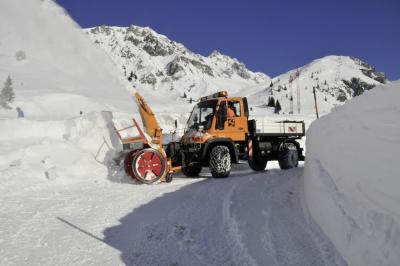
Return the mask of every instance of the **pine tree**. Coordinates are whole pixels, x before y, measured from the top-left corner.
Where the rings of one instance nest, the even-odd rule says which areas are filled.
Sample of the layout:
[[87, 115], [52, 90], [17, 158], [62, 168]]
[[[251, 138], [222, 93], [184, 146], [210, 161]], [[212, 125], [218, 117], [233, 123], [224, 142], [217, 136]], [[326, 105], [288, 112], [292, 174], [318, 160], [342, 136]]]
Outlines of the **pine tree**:
[[271, 81], [270, 86], [272, 89], [273, 85], [273, 82]]
[[132, 81], [133, 76], [134, 76], [133, 72], [132, 70], [128, 78], [128, 81]]
[[270, 107], [275, 107], [275, 101], [274, 97], [269, 97], [267, 106]]
[[278, 99], [276, 102], [274, 113], [279, 113], [281, 110], [282, 109], [280, 103]]
[[185, 93], [184, 91], [183, 98], [187, 98], [186, 92]]
[[13, 91], [12, 85], [12, 81], [10, 77], [11, 76], [8, 76], [1, 91], [0, 96], [0, 106], [6, 109], [10, 109], [12, 108], [8, 105], [13, 102], [15, 98], [15, 95]]

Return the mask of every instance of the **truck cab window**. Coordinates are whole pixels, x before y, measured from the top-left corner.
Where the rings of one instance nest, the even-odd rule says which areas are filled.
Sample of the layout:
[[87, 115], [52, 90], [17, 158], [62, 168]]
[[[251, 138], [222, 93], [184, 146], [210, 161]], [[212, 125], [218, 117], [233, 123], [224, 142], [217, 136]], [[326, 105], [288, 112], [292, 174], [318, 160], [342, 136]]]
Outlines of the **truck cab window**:
[[201, 125], [203, 126], [205, 130], [210, 128], [212, 123], [213, 114], [214, 114], [217, 102], [216, 100], [210, 100], [198, 104], [194, 108], [187, 123], [187, 129], [191, 129], [198, 130], [199, 126]]
[[228, 101], [228, 117], [239, 117], [241, 113], [240, 106], [240, 102], [238, 101]]

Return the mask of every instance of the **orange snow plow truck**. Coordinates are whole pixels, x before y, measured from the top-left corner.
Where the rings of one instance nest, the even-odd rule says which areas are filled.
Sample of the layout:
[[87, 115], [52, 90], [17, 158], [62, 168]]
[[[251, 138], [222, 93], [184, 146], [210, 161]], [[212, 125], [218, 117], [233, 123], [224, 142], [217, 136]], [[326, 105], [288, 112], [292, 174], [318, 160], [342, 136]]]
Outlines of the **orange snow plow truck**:
[[[221, 91], [203, 98], [195, 105], [187, 122], [184, 134], [178, 142], [171, 142], [164, 146], [162, 140], [162, 131], [153, 112], [150, 107], [137, 92], [135, 96], [144, 126], [144, 132], [133, 118], [133, 126], [115, 130], [122, 141], [124, 152], [124, 165], [126, 174], [143, 183], [150, 184], [157, 181], [172, 182], [173, 174], [179, 171], [189, 177], [198, 176], [204, 167], [208, 167], [213, 177], [218, 178], [228, 177], [230, 173], [232, 164], [237, 163], [241, 160], [247, 160], [249, 167], [255, 171], [263, 171], [266, 167], [268, 161], [277, 160], [281, 169], [287, 169], [299, 166], [298, 162], [304, 160], [303, 150], [297, 140], [302, 138], [305, 134], [305, 126], [303, 121], [268, 122], [264, 119], [249, 119], [249, 111], [246, 97], [228, 97], [227, 91]], [[136, 126], [139, 136], [128, 138], [122, 138], [120, 132]]]

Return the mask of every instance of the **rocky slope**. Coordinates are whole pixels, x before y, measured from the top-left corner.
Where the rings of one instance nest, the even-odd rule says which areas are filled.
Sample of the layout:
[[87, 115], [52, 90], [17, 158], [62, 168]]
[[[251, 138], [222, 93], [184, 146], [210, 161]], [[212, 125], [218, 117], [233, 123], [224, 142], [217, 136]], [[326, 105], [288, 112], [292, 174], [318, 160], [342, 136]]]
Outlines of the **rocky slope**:
[[155, 109], [168, 110], [168, 106], [175, 107], [176, 102], [190, 109], [190, 99], [196, 100], [202, 96], [213, 93], [221, 89], [226, 89], [231, 93], [240, 93], [243, 88], [252, 87], [270, 82], [270, 78], [262, 73], [255, 73], [247, 69], [244, 64], [233, 58], [215, 51], [206, 57], [193, 53], [181, 44], [171, 40], [165, 36], [157, 33], [151, 29], [136, 26], [122, 27], [99, 26], [94, 28], [85, 29], [91, 40], [105, 50], [120, 69], [123, 75], [153, 104]]

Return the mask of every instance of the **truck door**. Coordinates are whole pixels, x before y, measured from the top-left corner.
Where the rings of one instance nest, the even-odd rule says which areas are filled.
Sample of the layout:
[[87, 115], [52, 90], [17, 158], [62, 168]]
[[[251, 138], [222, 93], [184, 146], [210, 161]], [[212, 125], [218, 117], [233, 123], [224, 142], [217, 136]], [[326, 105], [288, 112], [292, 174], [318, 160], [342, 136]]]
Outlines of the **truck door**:
[[238, 100], [229, 100], [220, 102], [220, 106], [226, 106], [226, 108], [221, 108], [221, 110], [226, 110], [226, 120], [222, 129], [222, 126], [216, 129], [233, 140], [238, 141], [245, 140], [245, 123], [246, 119], [244, 118], [244, 114], [241, 106], [241, 102]]

